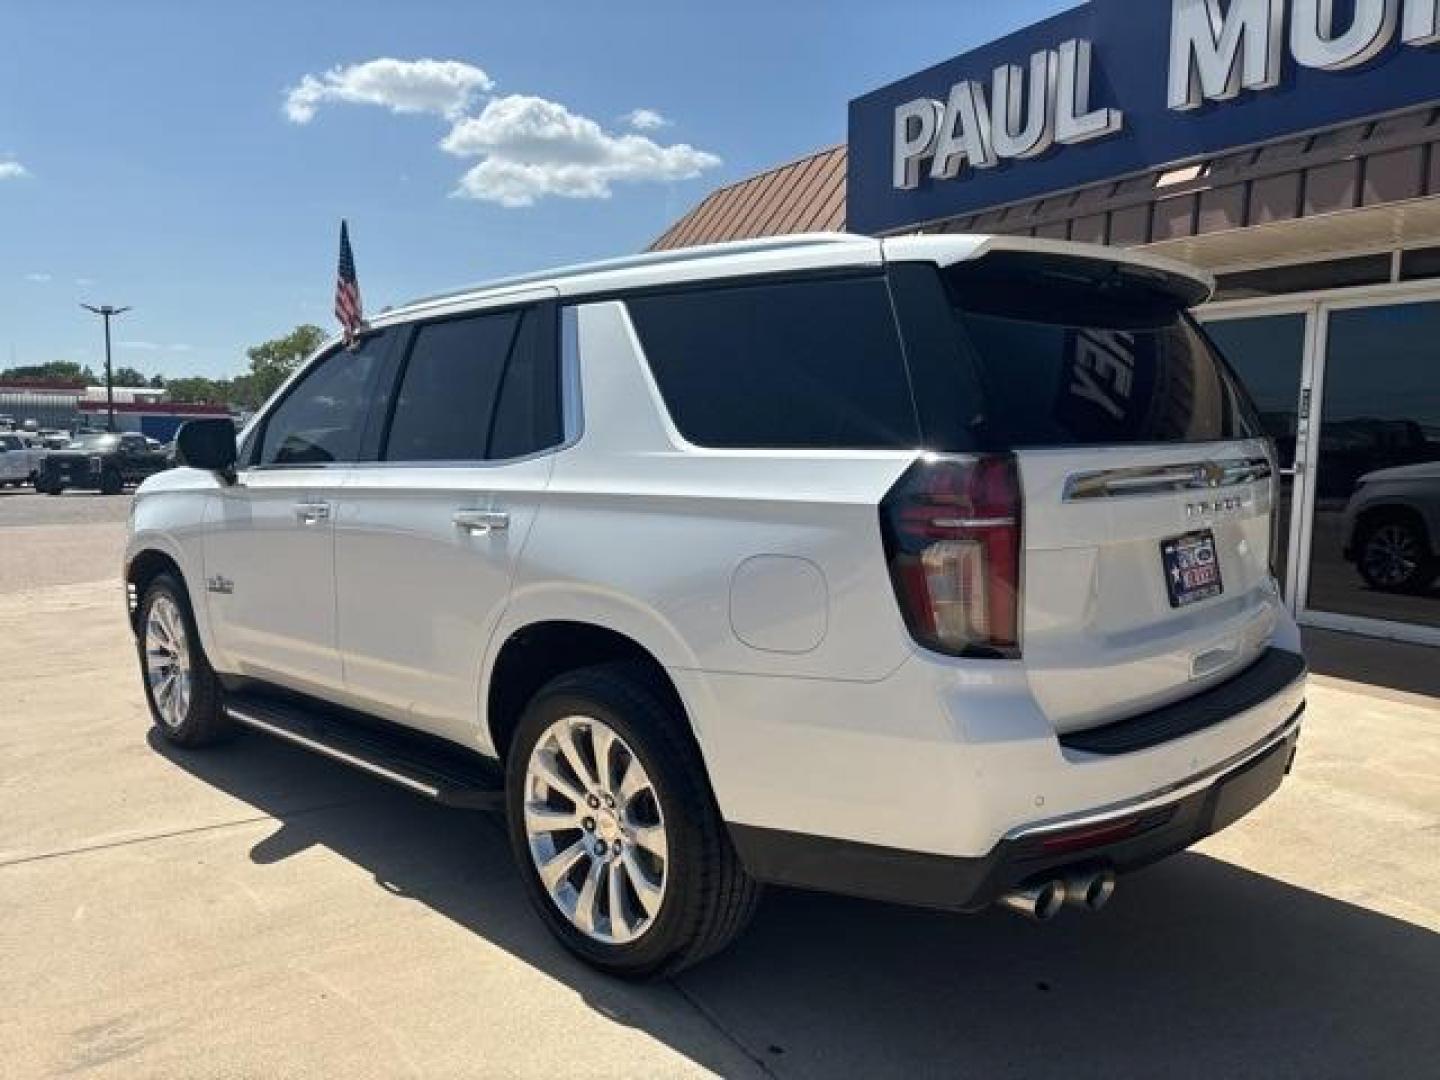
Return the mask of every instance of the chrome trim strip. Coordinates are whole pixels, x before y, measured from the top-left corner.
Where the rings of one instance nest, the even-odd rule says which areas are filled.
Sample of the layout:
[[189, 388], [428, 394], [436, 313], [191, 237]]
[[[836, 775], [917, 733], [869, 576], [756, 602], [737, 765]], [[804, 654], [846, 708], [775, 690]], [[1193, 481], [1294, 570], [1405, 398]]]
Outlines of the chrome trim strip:
[[367, 760], [353, 756], [326, 744], [295, 733], [250, 715], [235, 707], [226, 705], [225, 711], [228, 716], [248, 726], [316, 752], [332, 759], [360, 769], [433, 799], [440, 795], [440, 789], [387, 769]]
[[1186, 779], [1144, 795], [1096, 809], [1081, 811], [1040, 822], [1016, 827], [1004, 834], [1002, 840], [1018, 840], [1093, 825], [1101, 825], [1112, 820], [1178, 801], [1210, 786], [1219, 775], [1236, 770], [1282, 743], [1301, 726], [1305, 705], [1303, 701], [1285, 723], [1253, 747]]
[[932, 520], [931, 525], [938, 528], [949, 529], [975, 529], [1008, 527], [1016, 525], [1016, 517], [992, 517], [990, 518], [937, 518]]
[[560, 334], [563, 435], [566, 446], [578, 442], [583, 430], [583, 418], [579, 340], [578, 310], [572, 303], [560, 307], [561, 328]]
[[1207, 491], [1247, 484], [1269, 479], [1273, 471], [1270, 461], [1263, 457], [1213, 460], [1155, 466], [1130, 467], [1073, 474], [1066, 479], [1063, 496], [1064, 501], [1147, 496], [1187, 491]]

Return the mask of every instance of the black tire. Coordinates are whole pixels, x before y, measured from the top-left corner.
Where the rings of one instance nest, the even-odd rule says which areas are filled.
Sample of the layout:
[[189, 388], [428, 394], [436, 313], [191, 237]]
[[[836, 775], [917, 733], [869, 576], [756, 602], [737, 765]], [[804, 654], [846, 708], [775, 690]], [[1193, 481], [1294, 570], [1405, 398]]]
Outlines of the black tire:
[[[588, 963], [620, 978], [643, 979], [674, 974], [725, 948], [747, 925], [758, 903], [762, 887], [746, 873], [730, 841], [687, 720], [640, 666], [618, 663], [581, 669], [552, 680], [532, 699], [516, 731], [508, 754], [506, 795], [509, 827], [515, 857], [531, 903], [562, 944]], [[532, 750], [551, 725], [563, 717], [579, 715], [601, 720], [628, 744], [652, 781], [671, 841], [664, 898], [651, 926], [634, 941], [621, 945], [600, 942], [581, 932], [557, 906], [542, 883], [530, 851], [524, 812], [526, 773]]]
[[1425, 590], [1436, 577], [1437, 561], [1431, 550], [1427, 533], [1422, 522], [1408, 514], [1393, 514], [1371, 520], [1365, 524], [1355, 544], [1355, 558], [1357, 570], [1368, 586], [1379, 591], [1402, 593], [1413, 593]]
[[[162, 573], [152, 580], [141, 599], [137, 619], [137, 650], [146, 701], [156, 728], [167, 741], [179, 746], [196, 748], [216, 743], [232, 733], [233, 725], [223, 710], [223, 688], [205, 656], [185, 588], [173, 575]], [[188, 707], [175, 723], [168, 722], [158, 704], [147, 667], [147, 636], [152, 609], [163, 599], [168, 599], [178, 610], [184, 629], [185, 646], [188, 650], [190, 683]]]
[[123, 481], [119, 472], [113, 469], [106, 469], [102, 474], [99, 490], [101, 494], [109, 496], [121, 493], [123, 486]]
[[57, 482], [46, 481], [42, 481], [37, 484], [37, 490], [48, 496], [57, 496], [61, 494], [63, 490], [63, 486]]

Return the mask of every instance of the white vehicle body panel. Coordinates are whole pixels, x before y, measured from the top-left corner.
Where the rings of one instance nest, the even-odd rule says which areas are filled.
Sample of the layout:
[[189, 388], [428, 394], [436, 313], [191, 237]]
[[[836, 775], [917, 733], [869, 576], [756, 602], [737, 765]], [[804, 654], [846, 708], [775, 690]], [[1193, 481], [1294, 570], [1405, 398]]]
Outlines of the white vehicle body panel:
[[122, 567], [128, 567], [143, 553], [159, 553], [175, 564], [191, 591], [193, 611], [207, 655], [224, 670], [229, 670], [228, 658], [213, 630], [205, 583], [204, 547], [210, 525], [207, 508], [222, 488], [220, 481], [209, 473], [194, 469], [178, 468], [158, 473], [146, 479], [131, 504], [129, 531]]
[[[1018, 454], [1025, 493], [1024, 663], [1034, 694], [1058, 731], [1065, 732], [1116, 720], [1178, 700], [1232, 677], [1268, 646], [1284, 609], [1269, 570], [1271, 478], [1229, 487], [1080, 500], [1066, 497], [1066, 484], [1071, 478], [1114, 469], [1161, 470], [1210, 462], [1263, 459], [1268, 451], [1262, 441], [1146, 447], [1023, 450]], [[1192, 609], [1172, 610], [1160, 568], [1162, 540], [1204, 529], [1213, 532], [1225, 594]], [[1215, 505], [1221, 498], [1238, 501], [1236, 509], [1187, 512], [1187, 506]]]
[[[673, 670], [682, 698], [704, 729], [707, 761], [724, 814], [732, 822], [854, 841], [886, 848], [966, 858], [983, 857], [1004, 837], [1022, 828], [1163, 793], [1260, 748], [1284, 727], [1303, 702], [1303, 682], [1230, 721], [1145, 751], [1113, 757], [1074, 754], [1059, 746], [1050, 720], [1034, 698], [1021, 667], [1002, 661], [951, 661], [918, 652], [885, 680], [863, 683]], [[1287, 621], [1272, 644], [1298, 652], [1299, 632]]]
[[237, 483], [220, 489], [207, 506], [203, 560], [210, 572], [229, 584], [217, 590], [205, 583], [217, 644], [234, 674], [273, 681], [293, 689], [319, 693], [344, 691], [344, 679], [337, 645], [333, 507], [345, 474], [340, 468], [293, 468], [243, 471]]
[[[503, 634], [535, 621], [579, 617], [591, 603], [609, 610], [605, 624], [642, 642], [666, 666], [848, 680], [879, 679], [903, 662], [910, 651], [886, 570], [875, 506], [915, 456], [909, 453], [712, 451], [686, 447], [661, 410], [623, 304], [611, 300], [578, 308], [587, 436], [556, 458], [555, 470], [519, 574]], [[826, 584], [828, 629], [821, 642], [801, 653], [768, 651], [747, 645], [734, 633], [730, 617], [731, 584], [737, 570], [750, 558], [799, 555], [820, 570]], [[775, 609], [752, 618], [780, 626], [807, 613]], [[626, 475], [624, 498], [613, 498], [613, 477]]]
[[[337, 492], [334, 542], [337, 636], [347, 697], [377, 715], [467, 744], [475, 740], [480, 662], [507, 601], [516, 564], [538, 510], [555, 459], [549, 456], [482, 467], [359, 466], [346, 471], [343, 487]], [[504, 528], [471, 531], [456, 525], [456, 515], [473, 511], [503, 515]]]

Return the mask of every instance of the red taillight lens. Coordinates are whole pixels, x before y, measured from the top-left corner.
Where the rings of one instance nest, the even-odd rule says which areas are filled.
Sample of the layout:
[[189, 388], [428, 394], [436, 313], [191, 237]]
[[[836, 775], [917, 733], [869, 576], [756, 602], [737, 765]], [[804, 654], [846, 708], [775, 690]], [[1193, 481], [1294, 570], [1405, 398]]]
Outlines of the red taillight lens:
[[949, 655], [1013, 659], [1020, 655], [1020, 601], [1021, 495], [1014, 457], [998, 455], [971, 458], [925, 458], [908, 470], [880, 504], [881, 526], [891, 575], [905, 622], [918, 643]]

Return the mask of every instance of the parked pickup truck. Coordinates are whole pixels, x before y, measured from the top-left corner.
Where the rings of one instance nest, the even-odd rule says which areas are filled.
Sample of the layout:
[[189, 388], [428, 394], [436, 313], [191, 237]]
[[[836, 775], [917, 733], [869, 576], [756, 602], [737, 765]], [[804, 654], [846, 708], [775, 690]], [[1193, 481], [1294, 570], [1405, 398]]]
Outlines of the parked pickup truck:
[[146, 437], [137, 433], [91, 433], [77, 436], [62, 449], [48, 452], [36, 482], [37, 491], [56, 496], [68, 488], [96, 490], [103, 494], [119, 494], [127, 484], [139, 484], [150, 475], [170, 467], [163, 453], [152, 450]]
[[33, 447], [18, 433], [0, 433], [0, 486], [18, 486], [35, 481], [47, 452], [39, 447]]

